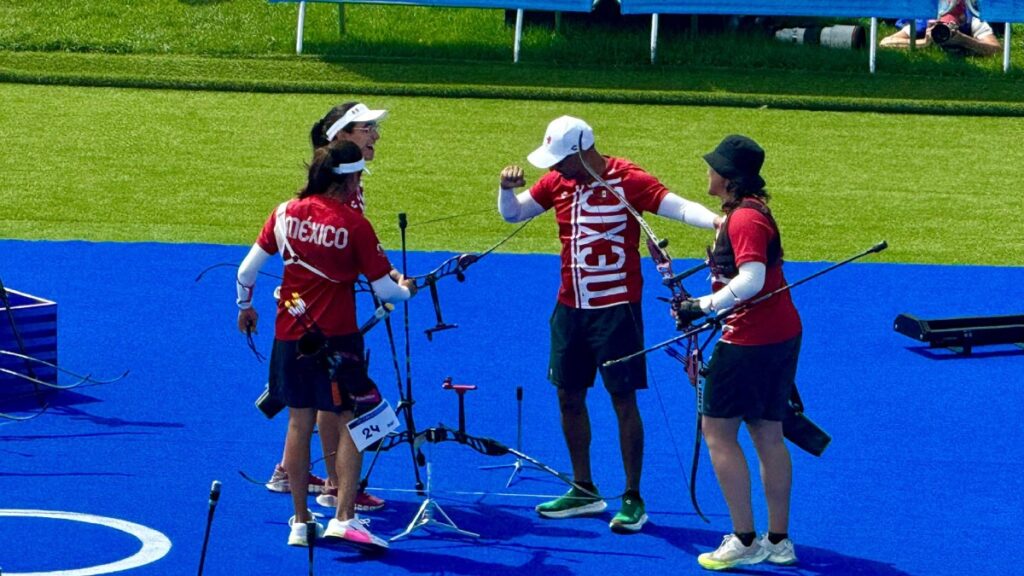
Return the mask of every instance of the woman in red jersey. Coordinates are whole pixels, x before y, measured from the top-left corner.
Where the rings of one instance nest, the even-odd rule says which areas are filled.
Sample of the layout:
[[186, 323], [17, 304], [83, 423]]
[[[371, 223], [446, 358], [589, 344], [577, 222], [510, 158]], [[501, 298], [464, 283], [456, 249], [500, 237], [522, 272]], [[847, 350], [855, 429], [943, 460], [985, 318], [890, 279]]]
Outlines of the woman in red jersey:
[[[333, 378], [323, 357], [333, 352], [359, 363], [363, 357], [363, 340], [356, 323], [354, 284], [359, 275], [366, 276], [378, 297], [387, 302], [407, 300], [415, 291], [414, 282], [400, 277], [397, 283], [391, 277], [392, 268], [368, 219], [350, 204], [358, 192], [365, 161], [358, 145], [344, 141], [317, 150], [309, 169], [307, 183], [296, 198], [280, 205], [269, 217], [252, 249], [238, 270], [238, 329], [245, 331], [257, 324], [258, 317], [251, 305], [254, 282], [260, 267], [271, 255], [279, 252], [286, 265], [275, 326], [275, 340], [270, 363], [269, 387], [272, 395], [289, 407], [289, 424], [286, 442], [286, 470], [290, 478], [304, 478], [309, 468], [309, 446], [317, 411], [339, 414], [338, 429], [354, 417], [354, 396], [367, 386], [365, 371], [350, 378]], [[370, 533], [355, 515], [354, 502], [362, 460], [349, 435], [340, 435], [337, 451], [338, 500], [336, 514], [323, 534], [363, 549], [385, 550], [388, 543]], [[289, 545], [307, 546], [306, 521], [313, 520], [306, 506], [308, 488], [303, 482], [291, 485], [294, 513], [290, 523]], [[317, 354], [300, 353], [300, 343], [313, 325], [325, 339], [324, 350]]]
[[[703, 431], [721, 490], [729, 508], [734, 533], [726, 535], [718, 549], [698, 556], [701, 567], [717, 570], [766, 561], [777, 564], [794, 564], [797, 560], [788, 532], [792, 464], [781, 429], [796, 374], [802, 331], [801, 321], [787, 290], [728, 316], [707, 368], [701, 409]], [[711, 257], [713, 294], [684, 302], [676, 314], [679, 320], [686, 324], [707, 314], [719, 314], [784, 286], [781, 233], [767, 205], [769, 199], [760, 170], [764, 161], [764, 150], [747, 136], [730, 135], [704, 157], [709, 166], [709, 194], [719, 199], [726, 218], [717, 234]], [[750, 476], [747, 461], [737, 439], [740, 423], [745, 423], [757, 451], [769, 515], [768, 533], [758, 540], [752, 514]]]
[[[387, 110], [371, 109], [361, 102], [350, 101], [335, 106], [311, 127], [310, 135], [313, 151], [333, 143], [352, 142], [360, 148], [365, 162], [370, 162], [375, 158], [376, 145], [380, 137], [380, 123], [387, 118]], [[307, 473], [309, 492], [317, 494], [316, 501], [320, 505], [334, 508], [337, 504], [337, 479], [334, 474], [336, 456], [335, 451], [341, 432], [338, 428], [337, 419], [330, 412], [318, 416], [317, 428], [323, 450], [328, 476], [327, 480], [314, 475], [311, 471]], [[287, 453], [285, 453], [265, 485], [271, 492], [290, 493], [289, 477], [286, 471]], [[356, 495], [355, 506], [357, 511], [364, 512], [379, 510], [385, 506], [385, 500], [361, 489]], [[349, 202], [351, 207], [361, 212], [366, 211], [363, 189], [361, 184]], [[397, 271], [391, 275], [397, 279]]]

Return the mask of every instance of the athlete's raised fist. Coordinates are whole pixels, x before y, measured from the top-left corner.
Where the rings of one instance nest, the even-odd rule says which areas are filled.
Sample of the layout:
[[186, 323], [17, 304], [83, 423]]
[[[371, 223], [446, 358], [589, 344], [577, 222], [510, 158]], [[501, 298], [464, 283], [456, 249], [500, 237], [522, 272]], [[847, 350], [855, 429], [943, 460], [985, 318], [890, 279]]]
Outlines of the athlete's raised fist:
[[519, 165], [511, 165], [506, 167], [501, 171], [500, 180], [500, 188], [509, 189], [525, 186], [525, 182], [524, 171]]

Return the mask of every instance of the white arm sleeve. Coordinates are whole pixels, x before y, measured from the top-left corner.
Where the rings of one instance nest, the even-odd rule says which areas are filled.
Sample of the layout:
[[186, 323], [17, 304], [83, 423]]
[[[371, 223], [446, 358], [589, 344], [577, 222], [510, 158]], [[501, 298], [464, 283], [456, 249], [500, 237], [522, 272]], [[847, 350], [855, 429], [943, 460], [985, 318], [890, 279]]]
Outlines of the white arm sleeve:
[[671, 192], [664, 197], [656, 213], [660, 216], [679, 221], [696, 227], [713, 229], [716, 216], [713, 212], [701, 204], [687, 200]]
[[236, 291], [237, 295], [236, 302], [240, 309], [248, 309], [252, 307], [252, 301], [253, 291], [257, 276], [264, 263], [272, 256], [262, 249], [258, 244], [254, 244], [245, 258], [239, 267], [236, 279]]
[[392, 303], [407, 300], [411, 297], [410, 291], [405, 287], [398, 284], [391, 278], [389, 274], [371, 282], [371, 287], [378, 298], [385, 302]]
[[498, 198], [498, 210], [502, 217], [508, 222], [513, 223], [525, 221], [544, 212], [544, 208], [539, 205], [533, 198], [528, 190], [516, 195], [514, 189], [499, 187]]
[[766, 267], [764, 263], [756, 262], [746, 262], [739, 267], [737, 276], [730, 280], [728, 284], [713, 294], [699, 298], [699, 302], [702, 309], [706, 312], [713, 313], [733, 307], [738, 304], [751, 298], [761, 291], [764, 285]]

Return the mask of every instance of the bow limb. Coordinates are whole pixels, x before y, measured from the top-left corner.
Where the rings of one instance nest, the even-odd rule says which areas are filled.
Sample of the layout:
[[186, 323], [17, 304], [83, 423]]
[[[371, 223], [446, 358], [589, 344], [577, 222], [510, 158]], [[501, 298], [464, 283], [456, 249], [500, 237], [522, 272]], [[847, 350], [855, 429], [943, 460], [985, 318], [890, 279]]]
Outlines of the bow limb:
[[702, 434], [702, 416], [698, 408], [696, 416], [695, 438], [689, 485], [691, 502], [694, 509], [698, 516], [706, 523], [711, 523], [701, 510], [698, 502], [696, 490], [696, 483], [700, 457]]
[[587, 496], [595, 498], [604, 498], [599, 494], [580, 485], [567, 475], [540, 461], [518, 450], [513, 449], [494, 439], [469, 435], [441, 425], [424, 431], [416, 436], [432, 443], [452, 441], [466, 446], [486, 456], [501, 456], [510, 454], [557, 478]]
[[526, 227], [534, 219], [529, 219], [520, 224], [510, 233], [482, 252], [478, 253], [462, 253], [447, 259], [429, 273], [423, 275], [410, 277], [416, 282], [417, 288], [422, 288], [444, 277], [455, 275], [460, 282], [464, 279], [463, 274], [465, 270], [485, 257], [510, 240]]
[[710, 523], [700, 508], [697, 497], [696, 488], [697, 476], [700, 458], [702, 435], [702, 398], [703, 392], [701, 380], [701, 372], [704, 366], [703, 359], [703, 349], [699, 344], [696, 332], [687, 341], [688, 352], [686, 366], [687, 375], [695, 393], [695, 412], [696, 416], [693, 455], [691, 467], [689, 487], [692, 506], [697, 514], [706, 523]]
[[[222, 262], [211, 265], [199, 272], [194, 281], [199, 282], [206, 274], [215, 269], [224, 267], [228, 267], [237, 269], [240, 264], [227, 262]], [[273, 278], [278, 280], [282, 280], [282, 276], [268, 272], [261, 271], [257, 274]]]
[[59, 385], [50, 383], [31, 376], [26, 375], [4, 368], [0, 367], [0, 373], [4, 374], [25, 380], [34, 384], [57, 390], [68, 390], [76, 388], [89, 381], [89, 376], [87, 375], [74, 384], [68, 385]]
[[566, 474], [560, 472], [538, 460], [519, 451], [510, 448], [506, 448], [509, 453], [524, 461], [528, 462], [537, 468], [548, 473], [587, 496], [597, 498], [603, 498], [600, 494], [581, 486]]
[[40, 416], [47, 411], [51, 404], [45, 403], [38, 411], [30, 416], [22, 417], [15, 416], [7, 413], [0, 412], [0, 418], [12, 421], [21, 422], [31, 420], [36, 418]]
[[[61, 367], [56, 364], [34, 357], [7, 350], [0, 350], [0, 355], [8, 356], [17, 358], [52, 368], [62, 373], [72, 376], [81, 380], [81, 382], [75, 386], [85, 382], [89, 382], [95, 384], [108, 384], [116, 382], [124, 378], [128, 375], [129, 371], [126, 371], [118, 377], [110, 379], [97, 379], [88, 374], [84, 375], [75, 372]], [[48, 384], [46, 385], [60, 389], [68, 389]]]

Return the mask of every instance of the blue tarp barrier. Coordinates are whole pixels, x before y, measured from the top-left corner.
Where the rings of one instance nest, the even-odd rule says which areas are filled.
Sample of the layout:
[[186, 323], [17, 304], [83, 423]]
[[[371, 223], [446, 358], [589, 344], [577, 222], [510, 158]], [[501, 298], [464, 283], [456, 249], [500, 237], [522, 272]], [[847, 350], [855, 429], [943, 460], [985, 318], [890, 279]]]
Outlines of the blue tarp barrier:
[[620, 0], [623, 14], [706, 14], [780, 16], [843, 17], [910, 18], [925, 18], [934, 17], [937, 5], [935, 0], [848, 0], [840, 2], [832, 0], [628, 0]]
[[979, 6], [982, 18], [987, 21], [992, 22], [1024, 22], [1024, 0], [983, 0]]
[[[593, 6], [593, 0], [308, 0], [309, 2], [341, 4], [346, 3], [400, 5], [442, 7], [508, 9], [519, 9], [537, 11], [590, 12]], [[272, 3], [298, 3], [299, 0], [268, 0]]]

